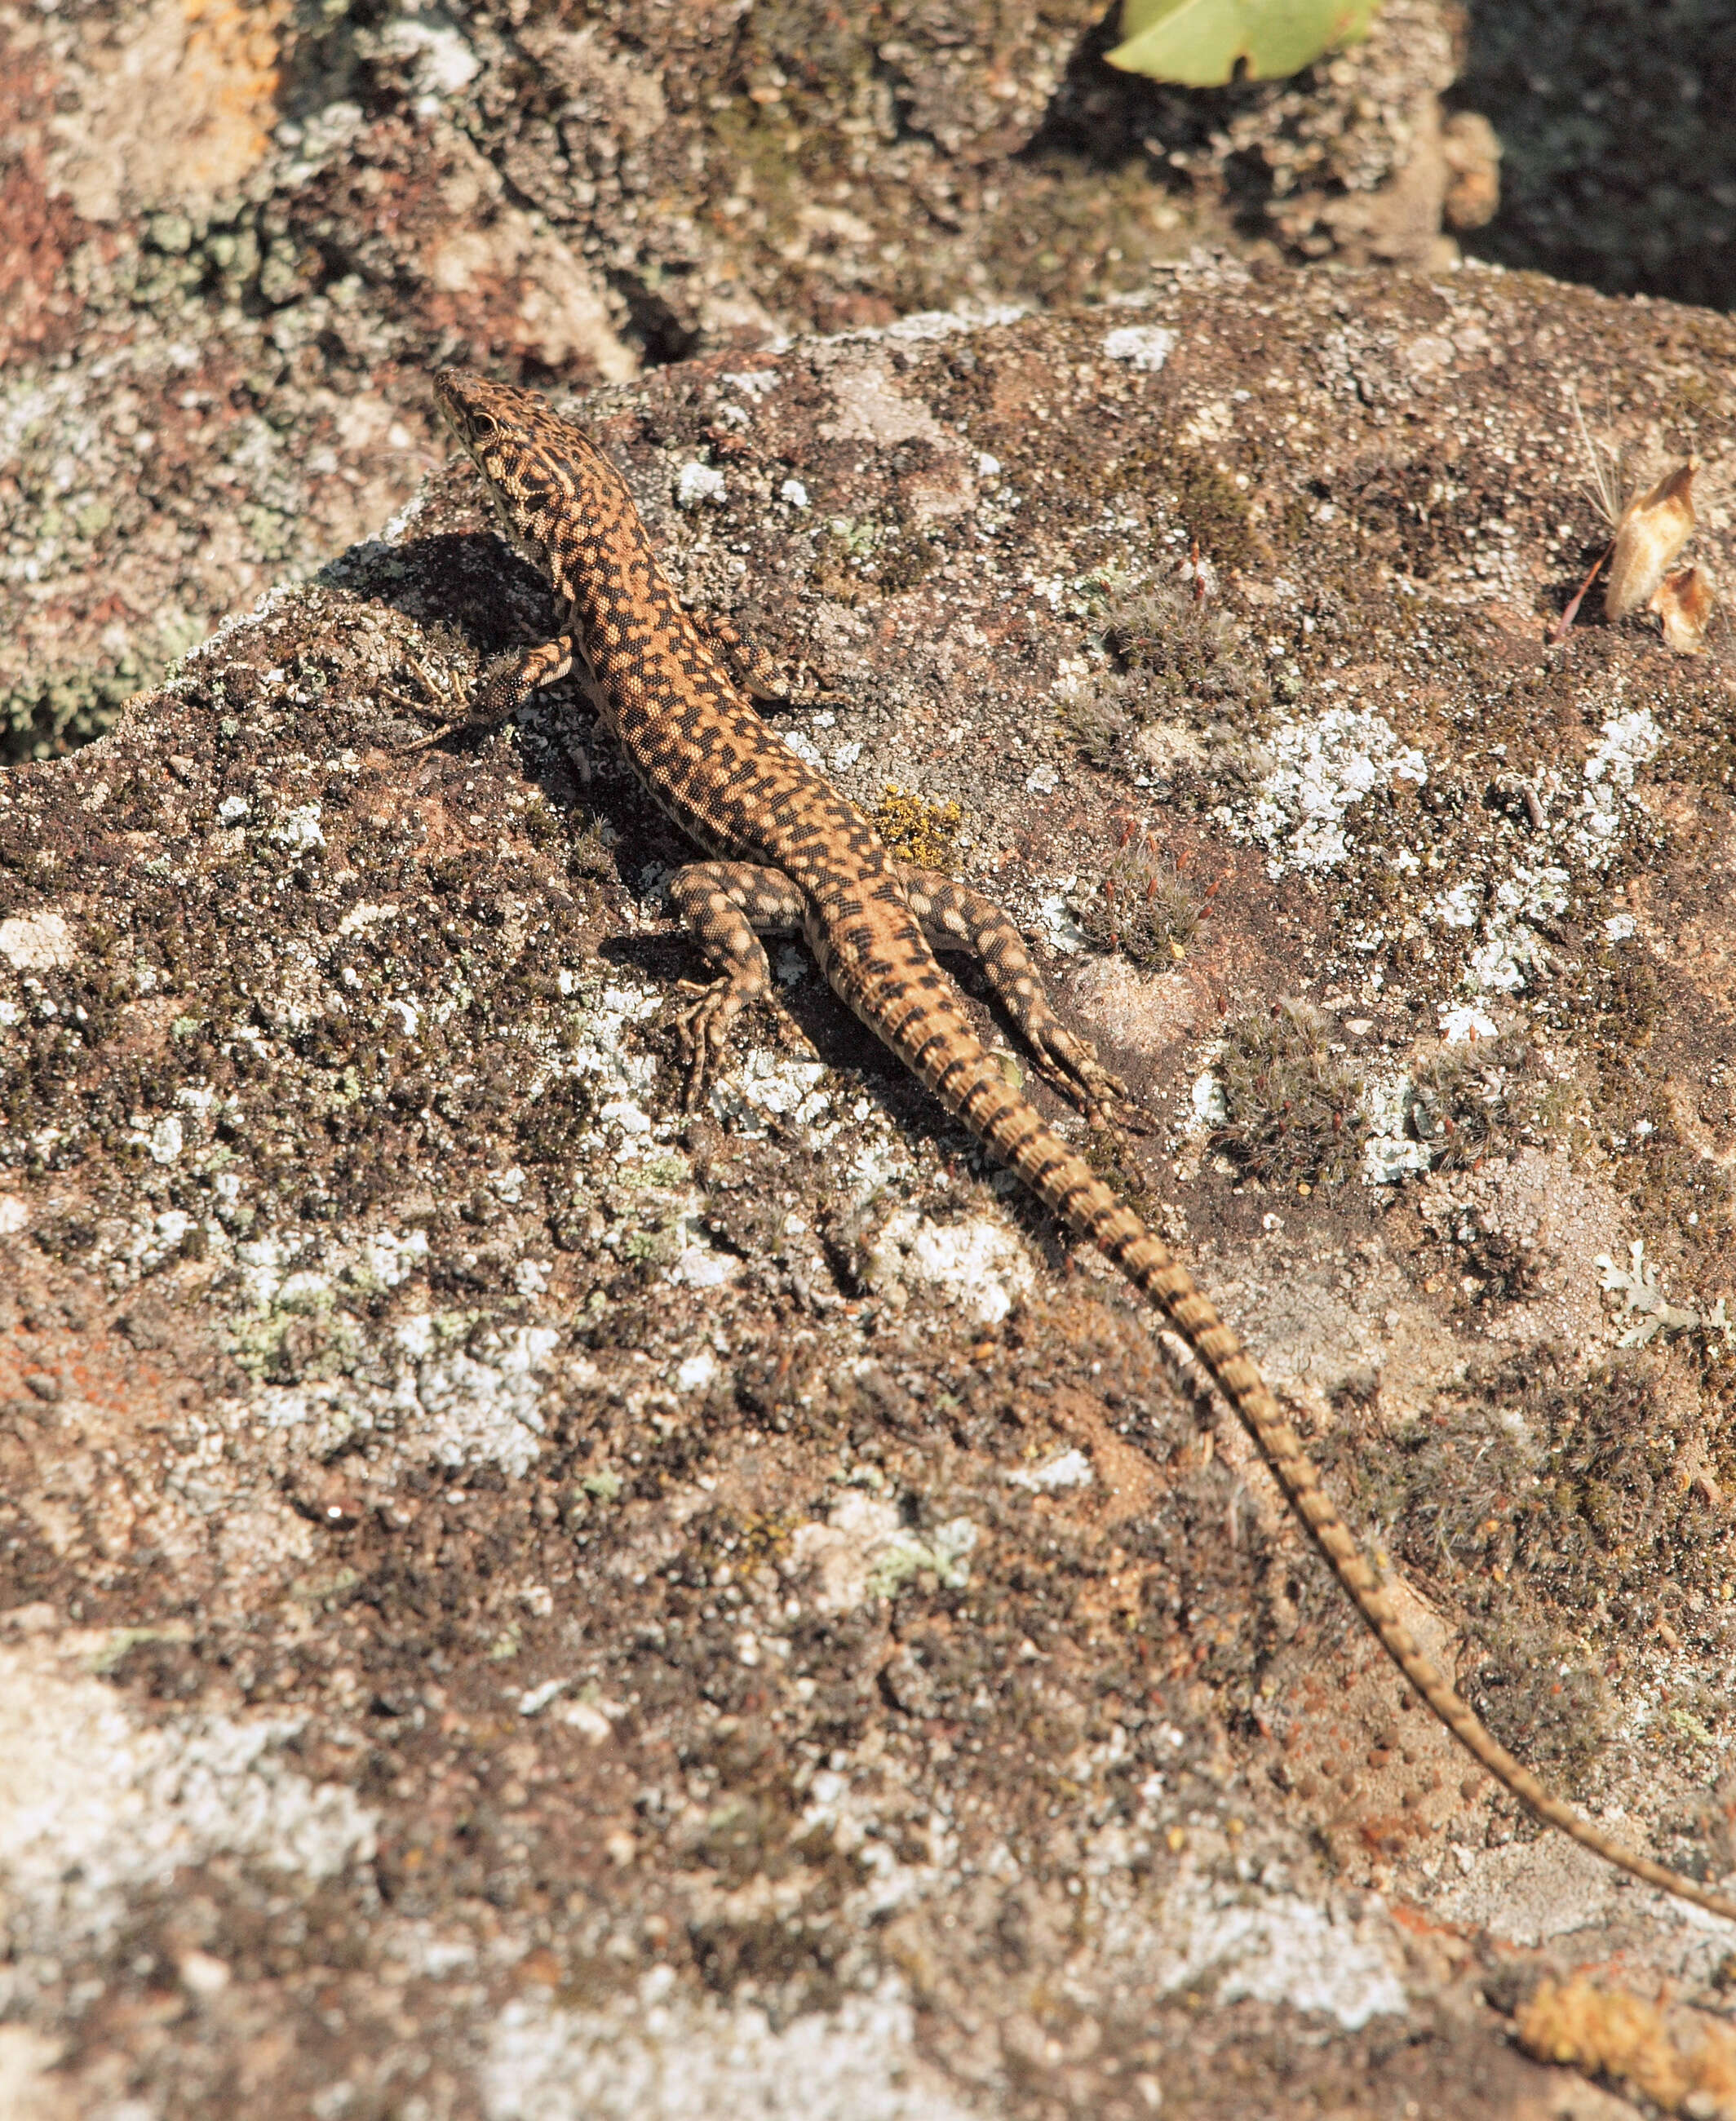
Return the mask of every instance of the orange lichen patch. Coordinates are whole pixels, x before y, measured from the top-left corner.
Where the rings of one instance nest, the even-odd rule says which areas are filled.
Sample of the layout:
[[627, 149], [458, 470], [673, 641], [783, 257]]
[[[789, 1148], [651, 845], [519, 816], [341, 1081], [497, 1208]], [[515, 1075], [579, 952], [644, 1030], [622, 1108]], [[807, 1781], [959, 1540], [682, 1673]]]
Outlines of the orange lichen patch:
[[62, 86], [71, 99], [48, 124], [58, 142], [48, 170], [50, 192], [66, 194], [85, 221], [122, 221], [144, 207], [195, 206], [236, 190], [254, 170], [268, 147], [280, 76], [280, 34], [291, 10], [286, 0], [247, 5], [240, 0], [152, 0], [152, 4], [123, 13], [109, 41], [91, 44]]
[[188, 31], [177, 84], [191, 119], [185, 146], [184, 186], [192, 192], [216, 193], [250, 172], [266, 150], [279, 79], [279, 30], [290, 12], [286, 0], [268, 0], [266, 5], [241, 4], [241, 0], [182, 0]]
[[1581, 1979], [1562, 1984], [1546, 1980], [1519, 2016], [1515, 2027], [1520, 2044], [1538, 2058], [1614, 2079], [1673, 2113], [1691, 2113], [1708, 2121], [1736, 2115], [1736, 2033], [1715, 2022], [1696, 2018], [1689, 2026], [1682, 2012], [1668, 2013], [1658, 2005], [1622, 1989], [1602, 1989]]

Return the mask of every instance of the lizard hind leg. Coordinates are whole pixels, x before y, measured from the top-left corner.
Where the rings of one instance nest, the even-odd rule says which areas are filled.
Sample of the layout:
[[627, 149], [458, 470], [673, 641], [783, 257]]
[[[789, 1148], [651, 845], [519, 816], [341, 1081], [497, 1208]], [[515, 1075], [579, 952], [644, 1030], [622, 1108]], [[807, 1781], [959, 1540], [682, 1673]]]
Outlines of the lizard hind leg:
[[992, 993], [1012, 1019], [1042, 1076], [1085, 1115], [1094, 1129], [1110, 1124], [1141, 1125], [1124, 1083], [1101, 1064], [1092, 1045], [1071, 1033], [1054, 1014], [1024, 938], [1006, 912], [992, 901], [941, 871], [900, 865], [907, 899], [932, 949], [967, 953], [980, 965]]
[[771, 971], [760, 935], [794, 933], [800, 925], [807, 902], [798, 888], [779, 869], [740, 863], [702, 862], [684, 866], [665, 887], [671, 907], [698, 943], [715, 977], [710, 983], [681, 982], [680, 991], [697, 997], [674, 1014], [688, 1073], [684, 1100], [688, 1110], [696, 1105], [723, 1057], [731, 1023], [745, 1005], [771, 989]]

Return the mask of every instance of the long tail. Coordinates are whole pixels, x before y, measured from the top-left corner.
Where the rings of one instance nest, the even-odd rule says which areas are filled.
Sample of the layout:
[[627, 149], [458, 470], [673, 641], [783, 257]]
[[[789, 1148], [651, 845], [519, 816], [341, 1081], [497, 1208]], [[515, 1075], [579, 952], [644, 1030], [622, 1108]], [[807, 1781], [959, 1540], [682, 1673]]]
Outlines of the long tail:
[[[1736, 1902], [1619, 1844], [1552, 1792], [1496, 1740], [1416, 1642], [1356, 1541], [1253, 1359], [1169, 1249], [1109, 1191], [1071, 1148], [1048, 1128], [1027, 1099], [1010, 1088], [960, 1018], [954, 1019], [945, 1041], [929, 1040], [904, 1057], [993, 1155], [1008, 1166], [1080, 1235], [1088, 1239], [1162, 1310], [1240, 1419], [1287, 1498], [1368, 1627], [1427, 1706], [1472, 1756], [1537, 1816], [1621, 1870], [1724, 1918], [1736, 1920]], [[972, 1068], [962, 1047], [974, 1045], [981, 1064]]]

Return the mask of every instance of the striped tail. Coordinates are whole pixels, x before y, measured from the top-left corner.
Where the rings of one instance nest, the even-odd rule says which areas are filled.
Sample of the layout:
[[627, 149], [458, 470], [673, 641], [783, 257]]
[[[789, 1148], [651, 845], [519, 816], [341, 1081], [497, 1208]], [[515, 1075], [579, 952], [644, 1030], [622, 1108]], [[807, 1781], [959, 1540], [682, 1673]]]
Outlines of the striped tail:
[[1725, 1918], [1736, 1920], [1736, 1902], [1616, 1843], [1554, 1793], [1497, 1741], [1416, 1643], [1355, 1540], [1253, 1359], [1178, 1260], [1047, 1126], [1027, 1099], [1008, 1086], [964, 1021], [950, 1009], [941, 1036], [931, 1013], [918, 1039], [907, 1031], [897, 1047], [910, 1065], [983, 1144], [1080, 1235], [1090, 1241], [1162, 1311], [1241, 1420], [1287, 1498], [1368, 1627], [1428, 1707], [1472, 1757], [1538, 1817], [1622, 1870]]

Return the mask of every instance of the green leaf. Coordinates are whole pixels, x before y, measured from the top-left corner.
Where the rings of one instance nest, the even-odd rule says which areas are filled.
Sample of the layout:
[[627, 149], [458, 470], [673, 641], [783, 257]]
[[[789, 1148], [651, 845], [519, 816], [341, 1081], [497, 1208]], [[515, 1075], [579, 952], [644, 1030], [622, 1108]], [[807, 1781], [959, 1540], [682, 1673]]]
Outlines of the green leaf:
[[1277, 78], [1295, 73], [1337, 45], [1365, 37], [1379, 0], [1123, 0], [1122, 43], [1106, 54], [1112, 65], [1156, 78], [1195, 86], [1221, 86], [1234, 79], [1239, 63], [1244, 63], [1248, 79]]

